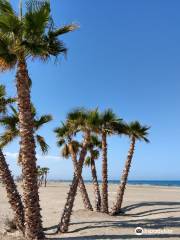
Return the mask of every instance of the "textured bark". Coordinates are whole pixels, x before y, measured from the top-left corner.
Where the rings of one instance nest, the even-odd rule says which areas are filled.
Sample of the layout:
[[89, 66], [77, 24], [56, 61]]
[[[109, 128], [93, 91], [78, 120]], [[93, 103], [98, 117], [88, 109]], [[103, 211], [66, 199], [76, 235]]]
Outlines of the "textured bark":
[[29, 78], [26, 63], [22, 56], [18, 63], [16, 79], [17, 93], [19, 114], [20, 130], [21, 143], [22, 163], [23, 188], [23, 197], [25, 220], [25, 235], [27, 240], [38, 239], [44, 239], [44, 236], [40, 211], [38, 188], [37, 174], [35, 144], [34, 138], [33, 123], [33, 118], [31, 110], [30, 92], [29, 85]]
[[91, 168], [92, 178], [94, 190], [95, 198], [95, 208], [97, 212], [98, 210], [98, 213], [101, 209], [101, 199], [99, 185], [97, 177], [96, 166], [95, 167], [95, 162], [93, 154], [93, 152], [94, 151], [90, 150], [91, 156]]
[[0, 148], [0, 178], [6, 189], [7, 195], [8, 200], [13, 211], [14, 215], [15, 223], [18, 229], [24, 233], [24, 212], [23, 205], [21, 199], [21, 197], [18, 191], [12, 175], [8, 165], [2, 152]]
[[89, 132], [88, 132], [85, 137], [85, 138], [80, 155], [78, 165], [78, 170], [76, 175], [74, 172], [74, 175], [72, 183], [69, 190], [67, 200], [65, 204], [65, 205], [61, 219], [58, 229], [58, 231], [64, 233], [68, 231], [69, 223], [70, 223], [70, 219], [72, 212], [73, 207], [79, 181], [79, 180], [81, 176], [85, 158], [87, 151], [87, 147], [89, 142], [90, 134]]
[[106, 133], [104, 130], [102, 133], [102, 199], [101, 208], [101, 212], [106, 213], [108, 213], [108, 178], [107, 167], [108, 169], [107, 164], [107, 138]]
[[20, 147], [18, 159], [18, 164], [21, 165], [22, 163], [22, 155], [21, 142], [20, 143]]
[[85, 209], [92, 211], [93, 211], [93, 208], [88, 195], [84, 182], [83, 177], [82, 179], [82, 175], [79, 180], [79, 182], [78, 187], [82, 197], [83, 202]]
[[115, 215], [121, 212], [121, 208], [123, 201], [124, 194], [127, 182], [130, 169], [133, 156], [135, 147], [135, 138], [133, 137], [132, 136], [131, 143], [127, 158], [125, 165], [125, 167], [123, 171], [120, 184], [117, 191], [117, 195], [116, 202], [113, 207], [111, 213], [111, 215]]
[[[82, 176], [80, 176], [79, 183], [78, 185], [82, 198], [85, 209], [87, 209], [91, 211], [93, 211], [93, 207], [92, 206], [86, 189]], [[71, 155], [73, 163], [74, 169], [76, 176], [78, 173], [78, 163], [76, 155], [73, 150], [73, 148], [71, 144], [71, 141], [69, 144], [69, 148]]]

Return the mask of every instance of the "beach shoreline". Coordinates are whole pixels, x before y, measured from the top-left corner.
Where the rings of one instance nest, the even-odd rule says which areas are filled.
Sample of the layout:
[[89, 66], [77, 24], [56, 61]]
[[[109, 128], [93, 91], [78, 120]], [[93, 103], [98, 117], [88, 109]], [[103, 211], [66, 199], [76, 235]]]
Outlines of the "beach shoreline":
[[[132, 187], [130, 186], [139, 187], [151, 187], [160, 188], [158, 187], [163, 188], [175, 188], [180, 189], [180, 185], [159, 185], [147, 183], [138, 184], [134, 183], [127, 183], [127, 186]], [[59, 184], [66, 184], [64, 185], [69, 184], [69, 185], [71, 184], [71, 180], [63, 181], [64, 180], [56, 181], [52, 180], [52, 181], [50, 179], [49, 183], [49, 186]], [[118, 186], [120, 182], [109, 182], [109, 186]], [[91, 185], [92, 183], [92, 182], [88, 180], [86, 181], [86, 180], [84, 181], [86, 185]], [[101, 186], [101, 182], [99, 182], [100, 187]], [[19, 184], [21, 183], [16, 183]]]

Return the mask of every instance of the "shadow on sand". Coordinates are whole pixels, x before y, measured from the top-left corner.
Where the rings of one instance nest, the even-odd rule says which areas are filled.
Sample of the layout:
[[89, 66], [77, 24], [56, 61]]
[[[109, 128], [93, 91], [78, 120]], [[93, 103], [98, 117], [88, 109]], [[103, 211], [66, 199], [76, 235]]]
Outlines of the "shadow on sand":
[[[147, 219], [147, 216], [151, 216], [163, 213], [167, 213], [180, 212], [180, 203], [176, 202], [141, 202], [143, 203], [134, 204], [123, 207], [123, 214], [122, 219], [114, 217], [114, 221], [97, 221], [71, 222], [71, 226], [77, 225], [77, 228], [68, 232], [71, 233], [75, 233], [86, 230], [105, 228], [130, 228], [130, 232], [132, 233], [136, 227], [140, 227], [148, 229], [160, 229], [174, 227], [180, 228], [180, 217], [172, 217], [170, 216], [161, 218]], [[180, 234], [168, 234], [163, 233], [161, 234], [154, 234], [138, 236], [129, 234], [130, 235], [96, 235], [98, 236], [93, 235], [76, 237], [71, 237], [63, 238], [63, 234], [58, 238], [49, 238], [55, 240], [72, 239], [76, 240], [89, 239], [135, 239], [139, 238], [144, 239], [155, 239], [160, 238], [164, 239], [171, 238], [175, 238], [180, 239]], [[47, 231], [52, 230], [56, 230], [58, 226], [53, 226], [45, 229]], [[147, 207], [151, 210], [141, 211], [140, 208], [142, 207]], [[123, 220], [123, 216], [131, 217], [136, 219], [129, 219]], [[135, 209], [139, 212], [130, 214], [130, 211]], [[53, 235], [53, 233], [47, 233], [47, 235]], [[146, 217], [142, 219], [138, 219], [140, 217]], [[79, 224], [82, 227], [78, 227]]]

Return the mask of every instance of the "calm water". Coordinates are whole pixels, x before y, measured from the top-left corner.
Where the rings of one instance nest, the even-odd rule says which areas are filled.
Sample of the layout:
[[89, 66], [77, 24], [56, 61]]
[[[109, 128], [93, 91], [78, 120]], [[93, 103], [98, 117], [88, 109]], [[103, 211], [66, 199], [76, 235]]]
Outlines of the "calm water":
[[[175, 180], [177, 181], [173, 180], [172, 181], [160, 180], [130, 180], [129, 179], [128, 184], [135, 185], [145, 185], [162, 186], [173, 186], [180, 187], [180, 180]], [[114, 184], [119, 184], [119, 181], [117, 180], [109, 180], [109, 183]], [[67, 181], [65, 180], [61, 180], [56, 182], [72, 182], [68, 180]], [[92, 181], [85, 180], [86, 183], [90, 183]], [[100, 183], [102, 182], [100, 181], [99, 181]]]
[[[172, 180], [174, 181], [157, 180], [132, 180], [128, 181], [129, 184], [136, 185], [147, 185], [162, 186], [176, 186], [180, 187], [180, 180], [176, 181]], [[115, 184], [117, 184], [120, 182], [118, 181], [108, 181], [113, 183]]]

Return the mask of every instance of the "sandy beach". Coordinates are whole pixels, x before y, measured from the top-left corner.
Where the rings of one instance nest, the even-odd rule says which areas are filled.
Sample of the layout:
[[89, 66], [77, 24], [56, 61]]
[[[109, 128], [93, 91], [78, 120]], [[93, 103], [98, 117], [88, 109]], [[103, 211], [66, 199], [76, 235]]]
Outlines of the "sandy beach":
[[[180, 239], [180, 189], [177, 187], [166, 187], [129, 185], [125, 194], [124, 209], [124, 215], [113, 217], [105, 214], [87, 211], [83, 209], [82, 201], [79, 192], [76, 198], [74, 210], [71, 221], [71, 225], [67, 234], [55, 235], [56, 226], [60, 219], [62, 211], [65, 201], [69, 185], [69, 183], [49, 183], [47, 188], [42, 187], [40, 190], [40, 195], [44, 225], [46, 229], [47, 238], [56, 240], [61, 239], [124, 239], [168, 239]], [[12, 218], [12, 213], [8, 204], [4, 187], [0, 186], [0, 226], [1, 232], [0, 239], [8, 240], [17, 239], [23, 239], [19, 236], [3, 233], [4, 225], [4, 219], [7, 217]], [[109, 191], [110, 209], [111, 207], [116, 195], [116, 185], [110, 184]], [[93, 189], [91, 184], [87, 184], [88, 193], [93, 204]], [[144, 235], [138, 236], [135, 233], [136, 227], [142, 227], [144, 231]]]

